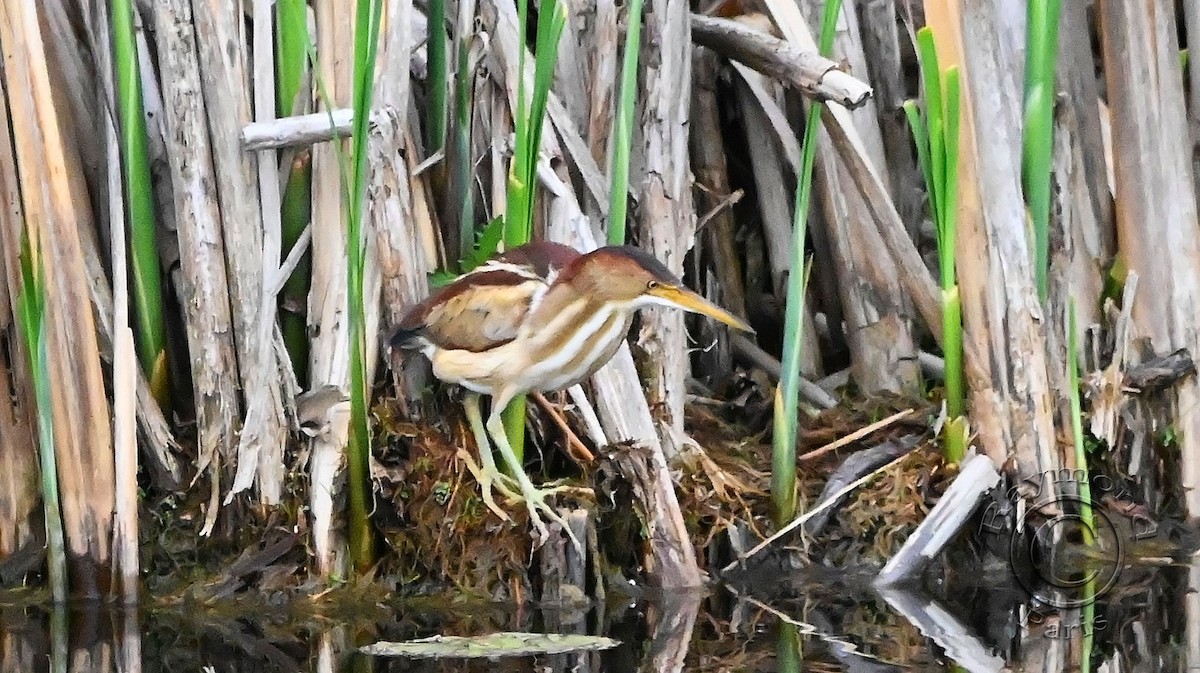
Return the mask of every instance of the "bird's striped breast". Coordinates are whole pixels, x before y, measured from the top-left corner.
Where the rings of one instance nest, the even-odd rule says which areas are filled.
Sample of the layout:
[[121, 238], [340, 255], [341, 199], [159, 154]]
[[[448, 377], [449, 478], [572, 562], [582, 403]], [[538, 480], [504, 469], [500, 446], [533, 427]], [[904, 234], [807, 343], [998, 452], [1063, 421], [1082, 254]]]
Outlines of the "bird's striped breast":
[[530, 387], [543, 390], [559, 390], [582, 380], [597, 370], [612, 357], [629, 328], [632, 313], [629, 308], [609, 303], [598, 303], [578, 299], [545, 323], [538, 333], [531, 335], [528, 359], [531, 365], [526, 377]]

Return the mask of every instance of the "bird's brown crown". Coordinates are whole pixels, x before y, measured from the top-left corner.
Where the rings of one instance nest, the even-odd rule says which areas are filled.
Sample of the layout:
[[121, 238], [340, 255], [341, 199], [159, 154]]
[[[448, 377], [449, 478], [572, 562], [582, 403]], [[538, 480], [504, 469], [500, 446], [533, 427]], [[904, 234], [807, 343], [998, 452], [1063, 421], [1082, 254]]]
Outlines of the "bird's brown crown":
[[570, 283], [593, 297], [620, 300], [631, 300], [645, 292], [649, 283], [653, 281], [663, 285], [679, 287], [683, 283], [669, 269], [653, 256], [637, 247], [624, 245], [599, 248], [576, 259], [561, 272], [557, 279], [558, 283]]

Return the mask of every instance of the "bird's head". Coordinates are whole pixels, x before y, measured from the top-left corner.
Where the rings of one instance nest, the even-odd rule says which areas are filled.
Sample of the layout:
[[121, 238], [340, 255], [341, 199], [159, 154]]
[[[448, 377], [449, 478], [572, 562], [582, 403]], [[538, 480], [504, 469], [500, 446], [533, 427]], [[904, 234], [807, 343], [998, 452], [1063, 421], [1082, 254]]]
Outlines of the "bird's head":
[[607, 246], [582, 256], [575, 264], [576, 283], [586, 285], [585, 291], [600, 299], [625, 305], [632, 309], [655, 305], [671, 307], [705, 315], [740, 330], [753, 332], [752, 328], [744, 321], [690, 290], [661, 262], [641, 249], [633, 246]]

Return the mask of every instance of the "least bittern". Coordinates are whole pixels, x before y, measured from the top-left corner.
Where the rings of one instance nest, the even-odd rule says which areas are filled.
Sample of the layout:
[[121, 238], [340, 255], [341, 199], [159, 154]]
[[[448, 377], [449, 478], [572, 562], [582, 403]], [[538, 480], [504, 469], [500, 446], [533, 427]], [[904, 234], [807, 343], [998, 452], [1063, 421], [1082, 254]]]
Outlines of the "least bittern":
[[[538, 488], [530, 481], [509, 443], [500, 413], [513, 399], [525, 393], [563, 390], [584, 381], [612, 358], [630, 328], [635, 311], [653, 305], [674, 307], [706, 315], [738, 329], [750, 331], [748, 324], [690, 290], [658, 260], [636, 247], [612, 245], [584, 254], [565, 246], [540, 241], [513, 249], [458, 279], [408, 310], [391, 342], [392, 346], [423, 352], [432, 362], [434, 375], [442, 381], [459, 384], [468, 391], [463, 404], [478, 445], [482, 468], [467, 460], [480, 485], [484, 503], [504, 521], [509, 518], [493, 499], [492, 488], [513, 499], [523, 499], [541, 540], [549, 536], [538, 510], [563, 527], [578, 548], [579, 543], [561, 516], [546, 501], [547, 496], [568, 487]], [[491, 455], [489, 433], [515, 478], [499, 472]], [[485, 427], [479, 406], [481, 394], [492, 397], [491, 413]], [[519, 488], [519, 496], [509, 485]]]

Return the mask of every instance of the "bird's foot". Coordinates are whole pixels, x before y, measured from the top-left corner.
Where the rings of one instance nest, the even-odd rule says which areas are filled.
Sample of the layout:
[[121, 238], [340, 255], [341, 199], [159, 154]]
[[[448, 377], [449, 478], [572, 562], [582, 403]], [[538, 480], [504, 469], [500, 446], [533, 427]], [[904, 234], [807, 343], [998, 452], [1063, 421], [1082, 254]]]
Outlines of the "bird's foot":
[[584, 557], [584, 548], [580, 540], [576, 537], [569, 524], [553, 506], [546, 501], [546, 497], [559, 493], [572, 493], [578, 495], [593, 495], [592, 490], [587, 488], [565, 485], [552, 486], [548, 488], [537, 488], [527, 479], [522, 479], [520, 483], [525, 502], [529, 512], [531, 523], [537, 532], [538, 538], [538, 547], [549, 539], [549, 531], [539, 515], [539, 510], [549, 519], [559, 525], [566, 533], [572, 542], [580, 557]]
[[517, 480], [497, 470], [494, 465], [480, 467], [466, 450], [460, 449], [457, 453], [458, 457], [463, 460], [480, 487], [482, 499], [485, 505], [503, 521], [511, 521], [509, 516], [495, 501], [492, 492], [493, 488], [509, 499], [514, 501], [522, 499], [521, 493], [508, 487], [508, 483], [519, 488], [519, 484]]

